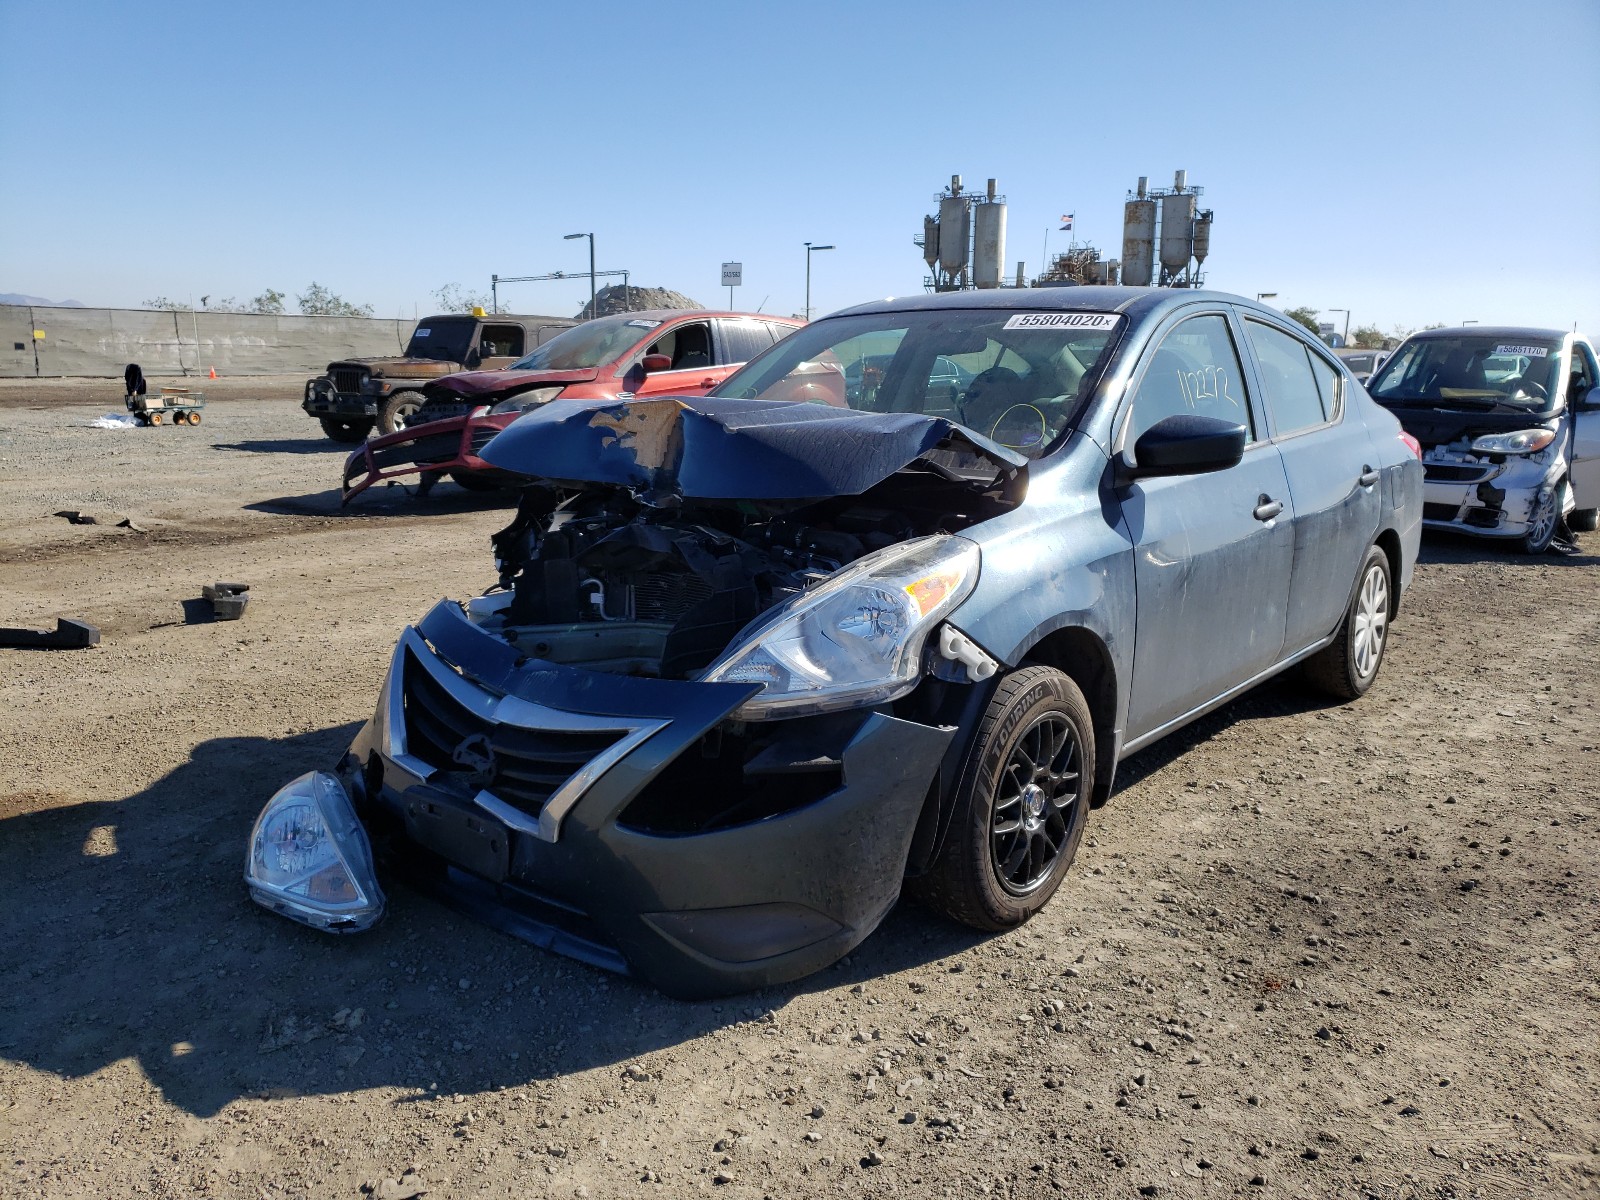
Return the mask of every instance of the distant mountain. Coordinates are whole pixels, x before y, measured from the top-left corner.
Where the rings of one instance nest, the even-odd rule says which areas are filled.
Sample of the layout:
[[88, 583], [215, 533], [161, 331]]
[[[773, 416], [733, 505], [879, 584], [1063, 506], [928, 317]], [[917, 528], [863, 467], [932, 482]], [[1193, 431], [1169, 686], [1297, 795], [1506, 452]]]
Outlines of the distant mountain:
[[0, 293], [0, 304], [26, 306], [49, 307], [72, 307], [76, 308], [87, 307], [80, 301], [71, 299], [60, 301], [51, 300], [40, 297], [15, 293]]

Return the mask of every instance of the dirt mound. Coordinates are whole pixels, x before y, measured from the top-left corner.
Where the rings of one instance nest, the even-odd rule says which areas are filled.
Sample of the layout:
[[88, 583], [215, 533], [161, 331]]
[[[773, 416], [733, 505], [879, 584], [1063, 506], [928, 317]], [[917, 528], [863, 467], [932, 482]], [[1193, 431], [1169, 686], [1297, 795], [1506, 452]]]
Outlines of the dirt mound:
[[702, 303], [670, 289], [617, 285], [599, 289], [592, 306], [587, 304], [576, 314], [578, 319], [585, 320], [594, 317], [634, 311], [661, 309], [686, 310], [703, 308]]

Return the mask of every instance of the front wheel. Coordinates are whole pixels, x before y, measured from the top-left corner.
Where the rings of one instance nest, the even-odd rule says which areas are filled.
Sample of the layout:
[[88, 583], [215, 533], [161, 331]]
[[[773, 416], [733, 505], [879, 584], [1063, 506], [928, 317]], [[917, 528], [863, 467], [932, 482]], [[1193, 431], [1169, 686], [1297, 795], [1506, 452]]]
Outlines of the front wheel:
[[1525, 553], [1532, 555], [1542, 554], [1549, 548], [1561, 519], [1565, 498], [1565, 481], [1563, 480], [1547, 492], [1543, 499], [1536, 502], [1529, 516], [1527, 531], [1522, 538], [1521, 545]]
[[1391, 606], [1392, 582], [1388, 556], [1379, 546], [1369, 547], [1360, 571], [1354, 595], [1333, 642], [1305, 662], [1305, 676], [1313, 686], [1340, 699], [1353, 700], [1363, 696], [1370, 688], [1384, 659]]
[[380, 409], [378, 421], [380, 432], [385, 435], [395, 433], [405, 428], [408, 418], [421, 409], [424, 399], [421, 392], [413, 390], [404, 390], [395, 392], [385, 400]]
[[357, 443], [363, 441], [372, 430], [374, 423], [370, 418], [347, 419], [334, 417], [322, 416], [319, 421], [324, 432], [330, 439], [344, 443]]
[[1079, 849], [1089, 810], [1094, 776], [1094, 738], [1090, 711], [1078, 687], [1068, 676], [1048, 666], [1027, 666], [1012, 673], [1000, 684], [982, 719], [944, 844], [929, 873], [913, 883], [913, 891], [928, 905], [962, 923], [982, 930], [998, 931], [1017, 927], [1042, 908], [1059, 886]]

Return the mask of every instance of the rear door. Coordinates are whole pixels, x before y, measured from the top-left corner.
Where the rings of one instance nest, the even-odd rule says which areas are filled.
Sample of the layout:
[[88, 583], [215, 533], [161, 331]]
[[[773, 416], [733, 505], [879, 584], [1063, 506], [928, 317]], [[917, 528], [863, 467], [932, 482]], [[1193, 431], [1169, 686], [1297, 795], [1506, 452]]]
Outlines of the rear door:
[[1228, 315], [1221, 308], [1181, 319], [1147, 352], [1117, 434], [1117, 447], [1130, 452], [1139, 434], [1166, 416], [1198, 413], [1245, 426], [1250, 439], [1240, 464], [1217, 472], [1136, 480], [1121, 491], [1121, 508], [1135, 551], [1137, 618], [1128, 723], [1129, 741], [1154, 732], [1271, 667], [1282, 653], [1293, 548], [1293, 506], [1279, 450], [1261, 434]]
[[1285, 651], [1292, 654], [1330, 635], [1342, 619], [1361, 563], [1376, 534], [1381, 512], [1381, 471], [1366, 424], [1345, 406], [1345, 377], [1326, 355], [1286, 329], [1249, 316], [1243, 322], [1272, 437], [1281, 455], [1293, 501], [1294, 551], [1286, 620]]

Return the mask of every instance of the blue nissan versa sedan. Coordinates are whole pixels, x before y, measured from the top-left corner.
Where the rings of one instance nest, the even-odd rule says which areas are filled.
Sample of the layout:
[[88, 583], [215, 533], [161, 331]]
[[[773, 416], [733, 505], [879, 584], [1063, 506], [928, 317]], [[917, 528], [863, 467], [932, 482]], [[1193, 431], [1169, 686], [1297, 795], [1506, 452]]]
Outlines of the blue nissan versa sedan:
[[1420, 543], [1423, 471], [1416, 444], [1323, 347], [1274, 311], [1226, 294], [1086, 287], [945, 294], [863, 305], [812, 323], [755, 359], [706, 397], [551, 402], [521, 417], [482, 451], [495, 466], [530, 477], [513, 522], [493, 538], [499, 583], [477, 599], [442, 602], [401, 635], [374, 715], [336, 766], [292, 780], [266, 803], [251, 835], [245, 874], [254, 899], [293, 920], [336, 933], [369, 927], [384, 907], [377, 871], [394, 872], [515, 935], [688, 997], [725, 993], [797, 978], [833, 962], [869, 935], [905, 888], [955, 919], [988, 931], [1018, 926], [1046, 903], [1071, 865], [1092, 805], [1110, 794], [1118, 761], [1273, 674], [1298, 664], [1311, 684], [1349, 700], [1372, 686]]

